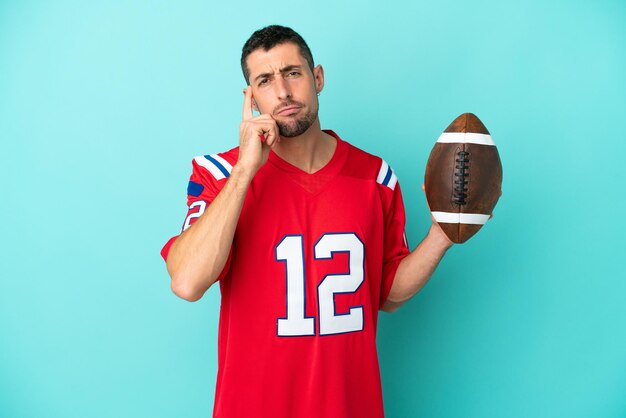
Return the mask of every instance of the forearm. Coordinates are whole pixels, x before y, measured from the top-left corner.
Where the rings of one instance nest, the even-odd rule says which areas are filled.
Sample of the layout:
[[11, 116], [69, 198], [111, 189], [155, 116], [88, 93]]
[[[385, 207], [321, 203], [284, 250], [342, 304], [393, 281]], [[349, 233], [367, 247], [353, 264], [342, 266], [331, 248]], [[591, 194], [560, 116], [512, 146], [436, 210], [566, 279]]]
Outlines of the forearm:
[[238, 221], [249, 185], [253, 176], [236, 164], [227, 182], [205, 211], [192, 226], [182, 233], [173, 243], [167, 258], [167, 269], [172, 279], [171, 288], [178, 296], [191, 301], [198, 300], [217, 279], [227, 261]]
[[383, 310], [392, 311], [411, 298], [425, 285], [432, 275], [447, 250], [452, 244], [441, 230], [437, 224], [433, 223], [428, 234], [420, 244], [406, 257], [401, 261], [397, 269], [391, 290], [388, 296], [387, 300], [383, 306]]

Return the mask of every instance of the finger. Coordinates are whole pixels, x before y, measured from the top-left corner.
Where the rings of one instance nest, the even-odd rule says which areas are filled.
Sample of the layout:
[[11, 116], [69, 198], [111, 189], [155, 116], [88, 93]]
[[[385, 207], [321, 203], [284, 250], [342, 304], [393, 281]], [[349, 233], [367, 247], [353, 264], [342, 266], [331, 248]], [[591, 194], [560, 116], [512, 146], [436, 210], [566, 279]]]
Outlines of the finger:
[[275, 145], [280, 139], [280, 135], [279, 132], [278, 127], [273, 119], [271, 121], [263, 125], [263, 131], [265, 139], [266, 144], [271, 147]]
[[274, 138], [273, 138], [271, 142], [267, 144], [272, 148], [274, 148], [279, 142], [280, 144], [280, 136], [278, 135]]
[[280, 139], [279, 131], [275, 121], [273, 118], [264, 118], [263, 115], [257, 117], [251, 122], [254, 126], [262, 142], [266, 142], [269, 147], [273, 145], [275, 141], [279, 141]]
[[253, 118], [252, 99], [252, 90], [250, 86], [247, 86], [244, 90], [244, 102], [242, 116], [242, 120], [248, 120]]
[[281, 140], [280, 134], [278, 130], [276, 130], [276, 134], [275, 137], [273, 137], [270, 143], [267, 144], [272, 148], [274, 148]]
[[266, 141], [265, 141], [268, 146], [272, 147], [279, 140], [279, 136], [277, 128], [275, 125], [269, 127], [265, 135]]
[[272, 123], [261, 119], [260, 120], [261, 116], [256, 116], [252, 122], [255, 126], [255, 128], [261, 140], [264, 141], [267, 139], [267, 134], [271, 128], [272, 127]]

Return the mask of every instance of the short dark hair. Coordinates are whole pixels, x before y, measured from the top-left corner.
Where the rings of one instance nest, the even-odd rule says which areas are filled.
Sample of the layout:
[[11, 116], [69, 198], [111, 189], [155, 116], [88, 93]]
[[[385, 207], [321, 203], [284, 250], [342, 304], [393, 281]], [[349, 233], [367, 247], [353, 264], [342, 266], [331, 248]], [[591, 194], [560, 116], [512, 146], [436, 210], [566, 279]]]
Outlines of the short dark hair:
[[265, 52], [280, 44], [289, 43], [293, 43], [298, 46], [302, 57], [306, 60], [312, 72], [314, 67], [314, 62], [312, 54], [308, 46], [302, 37], [291, 28], [278, 25], [270, 25], [254, 32], [246, 42], [242, 48], [241, 65], [245, 80], [249, 85], [249, 72], [246, 61], [248, 55], [261, 47]]

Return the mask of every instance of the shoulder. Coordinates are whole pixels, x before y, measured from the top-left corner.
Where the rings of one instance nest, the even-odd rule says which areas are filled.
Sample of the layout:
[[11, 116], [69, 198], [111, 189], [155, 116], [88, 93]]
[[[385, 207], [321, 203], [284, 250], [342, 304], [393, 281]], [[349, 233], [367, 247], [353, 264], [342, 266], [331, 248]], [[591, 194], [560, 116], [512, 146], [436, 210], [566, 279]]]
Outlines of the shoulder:
[[217, 181], [223, 180], [229, 177], [233, 167], [237, 160], [239, 151], [239, 146], [230, 150], [221, 153], [207, 154], [201, 155], [194, 157], [192, 161], [193, 173], [198, 175], [203, 178], [210, 179]]
[[365, 151], [353, 145], [346, 141], [343, 141], [348, 148], [348, 160], [346, 164], [346, 168], [351, 175], [365, 179], [374, 180], [381, 186], [394, 190], [398, 180], [391, 166], [382, 158]]

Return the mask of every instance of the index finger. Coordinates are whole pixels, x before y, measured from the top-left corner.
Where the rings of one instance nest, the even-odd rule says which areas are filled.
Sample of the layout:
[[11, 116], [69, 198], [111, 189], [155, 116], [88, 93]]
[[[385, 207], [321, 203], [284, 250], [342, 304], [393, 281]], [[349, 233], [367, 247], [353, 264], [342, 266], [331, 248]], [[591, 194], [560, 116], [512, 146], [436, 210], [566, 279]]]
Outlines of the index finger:
[[253, 118], [252, 99], [252, 90], [250, 86], [247, 86], [245, 90], [244, 91], [244, 103], [243, 107], [242, 120], [248, 120]]

